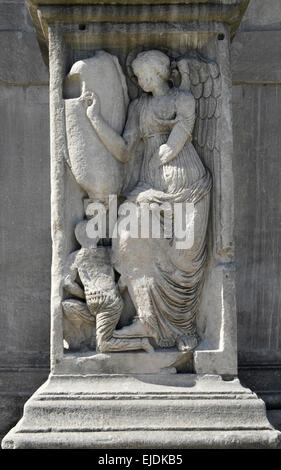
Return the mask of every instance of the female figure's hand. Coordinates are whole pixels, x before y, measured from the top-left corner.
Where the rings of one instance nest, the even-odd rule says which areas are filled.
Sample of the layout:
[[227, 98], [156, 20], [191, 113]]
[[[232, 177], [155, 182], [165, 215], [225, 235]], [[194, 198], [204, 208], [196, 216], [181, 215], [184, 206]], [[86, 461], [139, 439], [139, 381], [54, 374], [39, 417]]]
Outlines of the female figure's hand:
[[139, 194], [138, 195], [136, 199], [136, 203], [140, 204], [149, 203], [151, 202], [151, 198], [152, 194], [151, 195], [151, 190], [145, 190]]
[[86, 92], [83, 92], [80, 98], [80, 101], [86, 102], [85, 103], [87, 107], [87, 115], [89, 119], [95, 119], [95, 117], [99, 116], [100, 112], [100, 101], [98, 96], [93, 92], [89, 91], [84, 91]]
[[88, 119], [89, 117], [90, 122], [98, 136], [106, 148], [111, 154], [115, 158], [119, 161], [123, 163], [127, 162], [131, 157], [131, 152], [128, 148], [127, 143], [103, 118], [101, 114], [101, 106], [99, 97], [92, 91], [86, 90], [84, 85], [82, 89], [82, 93], [79, 99], [80, 102], [85, 103], [86, 107], [86, 112]]
[[164, 144], [159, 147], [158, 154], [160, 161], [160, 166], [166, 164], [172, 160], [175, 157], [173, 149], [168, 145], [166, 144]]

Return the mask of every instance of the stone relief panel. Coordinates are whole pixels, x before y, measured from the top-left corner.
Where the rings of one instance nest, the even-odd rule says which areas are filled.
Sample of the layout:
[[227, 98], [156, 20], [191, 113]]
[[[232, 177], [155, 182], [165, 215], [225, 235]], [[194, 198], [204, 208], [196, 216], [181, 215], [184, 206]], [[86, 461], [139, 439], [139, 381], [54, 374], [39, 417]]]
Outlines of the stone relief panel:
[[[75, 237], [81, 248], [69, 254], [65, 268], [63, 309], [64, 315], [64, 340], [70, 350], [94, 350], [104, 352], [141, 350], [151, 352], [158, 349], [175, 348], [179, 351], [192, 353], [201, 341], [196, 327], [207, 259], [207, 242], [212, 176], [198, 154], [207, 162], [213, 159], [217, 150], [216, 131], [220, 110], [219, 98], [221, 89], [219, 68], [216, 63], [192, 51], [183, 56], [160, 50], [144, 50], [140, 52], [133, 51], [128, 55], [126, 77], [117, 58], [105, 51], [97, 51], [93, 57], [75, 62], [65, 80], [65, 113], [68, 154], [66, 160], [77, 183], [88, 196], [84, 199], [85, 217], [75, 228]], [[127, 324], [120, 328], [124, 307], [124, 299], [130, 296], [131, 310]], [[139, 85], [136, 99], [128, 100], [127, 79]], [[112, 219], [112, 208], [114, 204], [116, 217]], [[157, 236], [152, 230], [157, 226]], [[147, 227], [147, 219], [153, 224]]]

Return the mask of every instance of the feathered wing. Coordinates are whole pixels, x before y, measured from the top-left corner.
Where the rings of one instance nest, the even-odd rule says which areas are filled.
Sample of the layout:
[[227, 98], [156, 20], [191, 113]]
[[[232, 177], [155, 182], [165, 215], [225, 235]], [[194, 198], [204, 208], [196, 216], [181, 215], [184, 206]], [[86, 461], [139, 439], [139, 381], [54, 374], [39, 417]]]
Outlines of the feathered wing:
[[[216, 62], [205, 58], [196, 52], [192, 52], [177, 59], [177, 67], [180, 73], [181, 77], [180, 89], [187, 90], [193, 94], [196, 102], [196, 109], [195, 107], [196, 116], [193, 134], [193, 144], [202, 161], [211, 172], [213, 179], [213, 188], [214, 194], [213, 201], [213, 205], [216, 206], [216, 194], [218, 194], [216, 187], [220, 180], [219, 175], [220, 156], [219, 141], [217, 135], [218, 121], [220, 116], [221, 78], [220, 71]], [[214, 239], [217, 240], [217, 230], [214, 219], [213, 229], [214, 231]], [[217, 208], [214, 207], [213, 214]]]
[[204, 58], [197, 53], [193, 53], [180, 57], [177, 61], [177, 65], [181, 75], [181, 80], [180, 89], [189, 90], [193, 95], [196, 101], [196, 117], [193, 135], [193, 143], [204, 163], [212, 170], [214, 158], [219, 150], [217, 140], [217, 122], [220, 115], [221, 78], [218, 65], [213, 61]]

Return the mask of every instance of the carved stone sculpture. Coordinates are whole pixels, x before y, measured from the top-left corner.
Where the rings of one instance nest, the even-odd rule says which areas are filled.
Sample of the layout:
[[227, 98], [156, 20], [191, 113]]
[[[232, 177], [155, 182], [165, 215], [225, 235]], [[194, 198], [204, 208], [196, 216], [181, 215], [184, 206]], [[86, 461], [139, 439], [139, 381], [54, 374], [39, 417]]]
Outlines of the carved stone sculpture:
[[237, 350], [233, 234], [233, 196], [230, 43], [249, 0], [176, 1], [128, 2], [123, 1], [61, 0], [44, 1], [28, 0], [42, 48], [49, 53], [50, 76], [52, 231], [53, 249], [51, 307], [51, 372], [48, 380], [27, 402], [23, 418], [2, 442], [5, 448], [206, 448], [277, 447], [281, 436], [268, 422], [263, 401], [241, 385], [237, 377]]
[[121, 132], [124, 126], [127, 111], [128, 99], [126, 80], [116, 57], [104, 51], [97, 51], [94, 57], [76, 62], [72, 67], [66, 78], [64, 87], [65, 95], [65, 112], [68, 153], [68, 161], [77, 183], [85, 190], [89, 197], [94, 199], [106, 197], [110, 194], [120, 194], [123, 183], [124, 167], [116, 160], [112, 159], [110, 153], [93, 131], [87, 118], [82, 101], [79, 97], [84, 95], [85, 90], [94, 90], [101, 98], [101, 115], [116, 132]]
[[[77, 240], [81, 245], [81, 249], [72, 253], [69, 257], [65, 272], [65, 282], [64, 286], [67, 292], [85, 301], [70, 298], [63, 301], [63, 307], [64, 313], [71, 323], [78, 324], [81, 328], [81, 324], [85, 323], [91, 326], [95, 325], [96, 337], [96, 347], [98, 352], [110, 352], [124, 350], [130, 350], [143, 349], [147, 351], [153, 351], [152, 347], [146, 339], [121, 339], [113, 338], [113, 332], [119, 320], [123, 305], [123, 303], [115, 283], [113, 269], [111, 265], [110, 252], [108, 247], [97, 247], [92, 240], [87, 237], [86, 230], [87, 221], [82, 221], [76, 227], [75, 232]], [[86, 346], [88, 333], [87, 328], [85, 334], [86, 337], [81, 344]], [[77, 281], [78, 275], [84, 289], [83, 291]], [[88, 342], [90, 349], [93, 344]]]
[[[131, 182], [132, 162], [141, 168], [134, 189], [129, 191], [123, 186], [123, 195], [138, 208], [142, 203], [151, 204], [193, 204], [194, 243], [189, 249], [177, 249], [175, 232], [169, 239], [133, 238], [127, 230], [119, 227], [122, 222], [122, 215], [117, 221], [117, 238], [112, 239], [112, 255], [115, 270], [120, 274], [119, 282], [123, 290], [127, 288], [136, 310], [136, 316], [132, 324], [120, 330], [111, 329], [116, 345], [109, 350], [128, 350], [128, 339], [137, 338], [151, 338], [158, 348], [168, 348], [176, 346], [181, 351], [193, 350], [197, 345], [196, 317], [204, 278], [204, 268], [206, 260], [206, 241], [211, 183], [211, 175], [202, 163], [192, 143], [193, 127], [197, 124], [197, 137], [201, 145], [206, 145], [212, 150], [215, 145], [215, 119], [211, 120], [217, 110], [217, 102], [213, 92], [219, 72], [215, 62], [208, 62], [197, 55], [180, 57], [177, 62], [177, 69], [181, 77], [181, 87], [169, 86], [171, 71], [170, 57], [158, 50], [140, 52], [131, 65], [143, 94], [130, 103], [124, 131], [120, 134], [124, 121], [124, 89], [126, 94], [125, 80], [117, 59], [101, 51], [94, 58], [74, 64], [67, 79], [81, 83], [81, 96], [66, 101], [66, 125], [71, 166], [74, 176], [94, 201], [106, 200], [106, 195], [120, 193], [122, 183], [119, 175], [124, 174], [124, 181]], [[109, 110], [107, 102], [104, 107], [105, 91], [95, 77], [97, 68], [107, 66], [108, 62], [116, 67], [117, 75], [111, 74], [119, 114], [108, 117], [103, 109]], [[91, 262], [95, 265], [103, 249], [97, 246], [91, 254]], [[86, 294], [86, 301], [92, 316], [96, 315], [100, 305], [90, 305]], [[147, 343], [133, 341], [130, 349], [147, 348]], [[115, 312], [117, 324], [122, 309], [120, 301]], [[99, 273], [96, 269], [89, 274], [93, 284]], [[68, 300], [63, 303], [65, 313], [69, 316], [70, 305]], [[77, 316], [89, 322], [79, 306]], [[140, 211], [137, 217], [137, 225], [141, 223]], [[108, 316], [102, 323], [111, 322]], [[97, 176], [101, 170], [102, 178]], [[208, 129], [206, 122], [211, 123]], [[74, 311], [71, 304], [72, 317]], [[196, 120], [196, 110], [199, 115]]]

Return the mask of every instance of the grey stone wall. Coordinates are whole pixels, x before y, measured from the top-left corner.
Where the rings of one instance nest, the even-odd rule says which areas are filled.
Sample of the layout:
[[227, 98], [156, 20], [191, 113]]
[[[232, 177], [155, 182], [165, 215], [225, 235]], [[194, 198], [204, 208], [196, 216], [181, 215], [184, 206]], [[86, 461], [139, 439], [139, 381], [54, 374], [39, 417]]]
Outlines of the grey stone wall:
[[0, 217], [1, 235], [0, 250], [0, 370], [0, 435], [4, 434], [20, 417], [23, 404], [27, 398], [44, 380], [48, 372], [49, 362], [49, 309], [51, 252], [50, 225], [49, 145], [48, 72], [43, 62], [30, 18], [23, 2], [17, 1], [0, 1], [0, 178]]
[[[50, 225], [49, 146], [48, 73], [42, 60], [33, 27], [22, 0], [0, 0], [0, 162], [1, 166], [0, 205], [1, 244], [0, 285], [0, 439], [17, 421], [21, 415], [23, 404], [31, 393], [46, 379], [49, 366], [49, 311], [51, 248]], [[235, 174], [238, 332], [240, 376], [243, 383], [254, 388], [267, 402], [272, 422], [280, 426], [281, 392], [281, 314], [280, 309], [281, 249], [281, 166], [279, 160], [281, 156], [281, 67], [280, 54], [281, 32], [281, 0], [252, 0], [232, 46], [234, 145], [235, 156], [234, 165]]]
[[281, 169], [280, 161], [281, 153], [281, 66], [280, 55], [281, 33], [281, 5], [279, 1], [270, 0], [266, 2], [256, 0], [251, 2], [239, 32], [232, 45], [234, 139], [235, 158], [234, 163], [236, 182], [236, 234], [237, 272], [237, 294], [239, 318], [239, 349], [241, 362], [281, 362], [280, 270], [281, 252], [281, 239], [280, 235], [281, 223], [280, 191]]
[[281, 292], [280, 288], [281, 270], [281, 191], [280, 187], [281, 175], [281, 74], [280, 46], [281, 42], [281, 2], [277, 0], [251, 0], [248, 9], [232, 46], [233, 91], [234, 161], [236, 204], [236, 230], [237, 290], [238, 322], [238, 340], [240, 375], [242, 381], [253, 388], [266, 401], [272, 423], [281, 426], [281, 398]]

